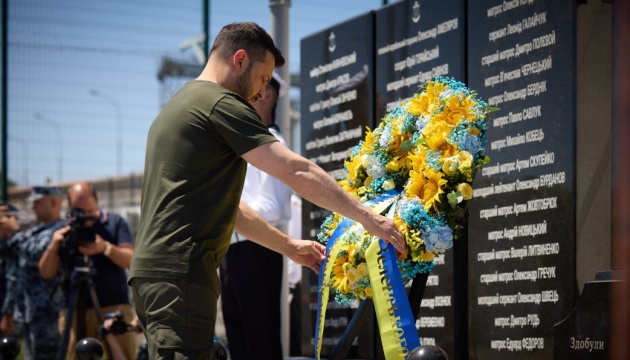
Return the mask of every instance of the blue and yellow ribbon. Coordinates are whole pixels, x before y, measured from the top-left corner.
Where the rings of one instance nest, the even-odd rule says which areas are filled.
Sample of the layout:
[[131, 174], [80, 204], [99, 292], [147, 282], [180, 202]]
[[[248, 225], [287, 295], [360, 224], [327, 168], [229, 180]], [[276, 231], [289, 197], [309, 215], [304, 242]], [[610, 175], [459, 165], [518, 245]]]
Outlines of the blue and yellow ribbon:
[[[405, 290], [397, 263], [396, 252], [392, 244], [386, 244], [380, 239], [375, 238], [366, 252], [366, 261], [373, 293], [374, 303], [386, 360], [405, 358], [409, 351], [420, 345], [419, 339]], [[342, 237], [346, 232], [359, 230], [361, 225], [349, 219], [345, 218], [337, 227], [328, 241], [324, 261], [320, 268], [317, 318], [314, 343], [316, 359], [320, 359], [321, 353], [321, 345], [326, 309], [330, 294], [330, 284], [323, 282], [329, 278], [332, 272], [333, 264], [331, 260], [337, 257], [342, 247], [337, 245], [337, 240]], [[387, 216], [391, 219], [395, 212], [395, 206], [401, 190], [392, 190], [379, 197], [363, 204], [377, 213], [383, 213], [389, 208]]]

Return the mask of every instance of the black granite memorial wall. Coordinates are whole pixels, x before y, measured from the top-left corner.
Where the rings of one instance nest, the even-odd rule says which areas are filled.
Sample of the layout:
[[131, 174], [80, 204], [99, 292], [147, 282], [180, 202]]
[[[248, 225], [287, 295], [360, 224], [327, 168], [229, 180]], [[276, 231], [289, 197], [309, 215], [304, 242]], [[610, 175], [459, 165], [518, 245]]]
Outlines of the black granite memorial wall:
[[469, 208], [469, 359], [553, 359], [553, 325], [568, 315], [576, 301], [575, 222], [575, 164], [576, 104], [575, 53], [576, 5], [573, 1], [506, 0], [485, 0], [468, 6], [468, 85], [479, 93], [491, 106], [501, 108], [489, 118], [487, 154], [492, 160], [476, 178], [474, 197]]
[[[381, 119], [386, 111], [411, 98], [413, 94], [419, 92], [419, 86], [439, 75], [452, 77], [459, 81], [465, 81], [465, 41], [464, 0], [432, 1], [405, 0], [397, 2], [376, 11], [375, 46], [376, 65], [376, 91], [377, 119]], [[446, 351], [450, 358], [455, 358], [455, 330], [454, 307], [457, 300], [454, 296], [454, 263], [456, 256], [455, 252], [450, 251], [435, 259], [436, 266], [428, 279], [416, 324], [423, 345], [435, 345]], [[467, 281], [464, 274], [462, 282]]]
[[[464, 82], [497, 110], [489, 115], [486, 152], [491, 161], [477, 176], [473, 185], [475, 193], [468, 210], [467, 238], [440, 259], [428, 280], [416, 325], [423, 344], [440, 346], [453, 358], [486, 359], [552, 359], [554, 350], [554, 325], [566, 317], [577, 302], [575, 229], [576, 225], [576, 5], [575, 1], [505, 0], [466, 0], [432, 1], [403, 0], [303, 38], [301, 45], [301, 78], [302, 154], [317, 163], [337, 180], [344, 176], [343, 163], [349, 149], [364, 137], [364, 126], [374, 128], [388, 109], [411, 97], [420, 85], [438, 75], [448, 76]], [[335, 347], [353, 312], [351, 308], [330, 302], [323, 341], [323, 356]], [[306, 275], [303, 296], [307, 313], [303, 349], [311, 355], [318, 291], [316, 275]], [[304, 238], [315, 238], [324, 219], [330, 213], [305, 202], [303, 209]], [[371, 344], [360, 344], [361, 335], [347, 357], [374, 358], [378, 356]], [[373, 320], [365, 329], [373, 339], [376, 324]]]
[[[364, 137], [366, 126], [373, 127], [374, 118], [373, 79], [373, 13], [370, 12], [301, 39], [301, 121], [302, 155], [317, 163], [335, 179], [340, 180], [345, 174], [343, 161], [348, 158], [348, 150]], [[337, 344], [354, 311], [351, 306], [338, 304], [332, 298], [327, 309], [322, 350], [322, 356], [330, 354]], [[318, 291], [317, 276], [311, 271], [303, 279], [304, 302], [303, 307], [308, 308], [309, 315], [303, 323], [303, 342], [302, 349], [305, 355], [312, 355]], [[315, 239], [322, 222], [330, 212], [305, 201], [302, 210], [303, 238]], [[373, 357], [373, 319], [367, 327], [367, 334], [356, 341], [357, 345], [365, 338], [361, 347], [353, 346], [348, 353], [349, 357]]]

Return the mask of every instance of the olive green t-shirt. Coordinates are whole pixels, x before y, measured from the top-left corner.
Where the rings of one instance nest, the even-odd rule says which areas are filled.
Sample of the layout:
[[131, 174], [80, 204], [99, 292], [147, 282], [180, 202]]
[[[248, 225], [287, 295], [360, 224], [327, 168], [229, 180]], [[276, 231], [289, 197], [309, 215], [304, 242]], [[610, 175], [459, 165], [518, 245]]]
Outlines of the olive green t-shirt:
[[134, 254], [129, 272], [129, 278], [142, 277], [168, 279], [184, 279], [210, 287], [220, 294], [220, 286], [217, 274], [217, 268], [229, 246], [238, 208], [246, 170], [246, 162], [239, 156], [267, 142], [277, 141], [262, 123], [254, 108], [242, 97], [212, 82], [206, 81], [193, 81], [186, 84], [164, 107], [151, 126], [148, 137], [142, 191], [141, 216]]

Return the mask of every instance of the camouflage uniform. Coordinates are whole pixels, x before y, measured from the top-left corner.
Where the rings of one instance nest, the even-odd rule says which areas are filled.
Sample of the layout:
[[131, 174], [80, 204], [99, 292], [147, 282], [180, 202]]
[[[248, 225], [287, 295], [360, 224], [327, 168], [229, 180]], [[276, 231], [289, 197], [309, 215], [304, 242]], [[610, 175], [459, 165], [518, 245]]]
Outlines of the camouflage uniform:
[[3, 304], [6, 294], [6, 264], [9, 254], [7, 245], [8, 239], [7, 237], [0, 239], [0, 304]]
[[61, 338], [57, 325], [59, 313], [62, 306], [60, 297], [52, 300], [51, 296], [58, 281], [57, 277], [50, 280], [45, 280], [41, 277], [38, 266], [39, 260], [49, 245], [53, 232], [65, 225], [65, 220], [58, 220], [47, 224], [39, 224], [27, 230], [16, 233], [8, 242], [9, 253], [7, 259], [7, 291], [3, 306], [3, 314], [12, 314], [17, 329], [21, 326], [24, 345], [25, 359], [55, 359], [61, 342]]

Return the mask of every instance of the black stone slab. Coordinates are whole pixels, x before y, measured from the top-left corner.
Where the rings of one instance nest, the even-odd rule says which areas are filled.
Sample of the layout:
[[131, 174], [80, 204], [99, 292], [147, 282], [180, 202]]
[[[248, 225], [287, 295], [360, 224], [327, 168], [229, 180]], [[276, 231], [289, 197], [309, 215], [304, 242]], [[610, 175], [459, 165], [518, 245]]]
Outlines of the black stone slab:
[[[303, 38], [301, 42], [301, 122], [302, 155], [314, 161], [338, 181], [345, 175], [343, 161], [348, 158], [348, 150], [365, 137], [365, 126], [371, 126], [374, 118], [373, 81], [373, 12], [369, 12]], [[307, 315], [302, 319], [303, 329], [303, 351], [306, 356], [312, 356], [318, 292], [317, 276], [312, 272], [305, 272], [303, 280], [303, 308], [307, 309]], [[350, 306], [338, 304], [331, 298], [327, 312], [322, 351], [324, 357], [333, 351], [352, 316], [353, 310]], [[330, 213], [304, 200], [302, 210], [303, 238], [315, 239], [320, 225]], [[350, 349], [348, 356], [370, 358], [374, 354], [373, 331], [373, 318], [365, 329], [368, 334], [360, 334], [355, 346]]]
[[585, 283], [584, 288], [576, 306], [567, 317], [554, 326], [554, 359], [594, 360], [599, 359], [605, 360], [609, 359], [611, 344], [610, 328], [612, 287], [620, 281], [613, 279], [613, 272], [599, 272], [596, 276], [594, 281]]
[[568, 0], [481, 0], [468, 5], [468, 82], [488, 103], [501, 109], [490, 115], [487, 152], [492, 160], [474, 181], [475, 194], [469, 208], [469, 358], [474, 359], [553, 359], [553, 325], [568, 315], [576, 301], [575, 222], [575, 121], [576, 69], [575, 65], [576, 3]]
[[[453, 77], [457, 80], [464, 81], [465, 59], [465, 40], [464, 1], [458, 0], [438, 1], [422, 0], [406, 0], [397, 2], [376, 11], [376, 89], [377, 119], [381, 119], [386, 111], [409, 99], [417, 92], [419, 86], [438, 75]], [[456, 256], [450, 251], [436, 260], [436, 267], [428, 279], [416, 324], [423, 345], [435, 345], [445, 350], [450, 358], [454, 358], [455, 348], [454, 331], [455, 327], [454, 310], [455, 305], [453, 264]]]

